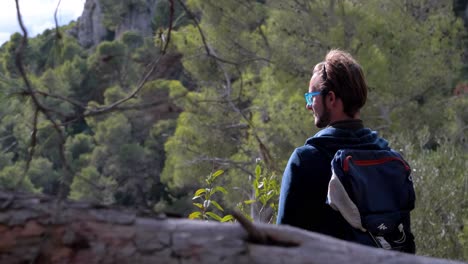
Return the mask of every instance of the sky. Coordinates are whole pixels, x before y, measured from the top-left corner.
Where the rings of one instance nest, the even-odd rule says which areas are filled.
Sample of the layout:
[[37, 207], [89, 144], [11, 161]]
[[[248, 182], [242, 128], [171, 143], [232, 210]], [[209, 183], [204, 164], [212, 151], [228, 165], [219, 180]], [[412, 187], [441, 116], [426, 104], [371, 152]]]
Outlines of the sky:
[[[43, 32], [46, 28], [54, 28], [55, 24], [54, 19], [54, 12], [60, 0], [18, 0], [24, 23], [28, 31], [28, 36], [32, 37]], [[0, 0], [0, 45], [9, 40], [11, 35], [16, 32], [21, 32], [16, 15], [16, 7], [15, 0]], [[69, 23], [70, 21], [75, 20], [80, 16], [84, 8], [85, 0], [61, 0], [57, 15], [57, 18], [59, 25], [64, 25]]]

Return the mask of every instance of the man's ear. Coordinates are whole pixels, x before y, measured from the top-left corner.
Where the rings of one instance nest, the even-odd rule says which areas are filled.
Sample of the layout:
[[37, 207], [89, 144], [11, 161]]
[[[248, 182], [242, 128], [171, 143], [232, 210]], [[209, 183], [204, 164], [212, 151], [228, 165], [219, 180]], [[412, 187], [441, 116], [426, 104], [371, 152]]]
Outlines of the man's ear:
[[327, 104], [330, 104], [330, 106], [334, 106], [336, 103], [337, 98], [334, 92], [333, 91], [329, 91], [326, 96], [326, 100]]

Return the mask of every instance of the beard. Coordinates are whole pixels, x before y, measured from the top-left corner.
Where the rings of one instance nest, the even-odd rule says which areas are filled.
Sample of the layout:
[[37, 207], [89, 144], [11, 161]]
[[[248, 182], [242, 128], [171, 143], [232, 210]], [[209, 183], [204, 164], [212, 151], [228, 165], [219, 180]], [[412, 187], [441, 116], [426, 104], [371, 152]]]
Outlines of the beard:
[[323, 128], [329, 125], [330, 123], [331, 116], [331, 112], [327, 109], [325, 109], [325, 110], [321, 115], [315, 116], [315, 123], [316, 127], [321, 128]]

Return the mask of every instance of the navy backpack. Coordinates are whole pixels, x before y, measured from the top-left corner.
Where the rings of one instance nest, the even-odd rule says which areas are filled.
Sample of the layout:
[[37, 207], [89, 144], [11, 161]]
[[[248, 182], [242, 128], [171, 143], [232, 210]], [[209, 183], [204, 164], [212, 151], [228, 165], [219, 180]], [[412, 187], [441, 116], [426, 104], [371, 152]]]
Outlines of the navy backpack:
[[392, 150], [368, 150], [342, 149], [337, 151], [331, 162], [332, 174], [328, 190], [327, 203], [334, 209], [340, 212], [347, 222], [352, 226], [349, 239], [358, 243], [381, 248], [401, 251], [409, 253], [415, 253], [414, 237], [411, 232], [410, 223], [410, 211], [415, 207], [415, 194], [411, 174], [411, 170], [407, 162], [402, 158], [400, 154]]

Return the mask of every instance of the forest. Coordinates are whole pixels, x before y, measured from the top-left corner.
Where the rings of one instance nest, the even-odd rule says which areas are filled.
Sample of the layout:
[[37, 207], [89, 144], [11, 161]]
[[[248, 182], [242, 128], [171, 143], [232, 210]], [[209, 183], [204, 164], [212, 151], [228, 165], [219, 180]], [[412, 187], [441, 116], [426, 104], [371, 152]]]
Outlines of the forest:
[[[251, 221], [275, 224], [275, 220], [282, 172], [293, 150], [319, 131], [313, 124], [313, 117], [305, 108], [304, 97], [314, 65], [322, 60], [329, 49], [342, 49], [352, 54], [362, 65], [370, 89], [367, 102], [361, 113], [365, 126], [374, 129], [408, 160], [411, 167], [417, 199], [412, 221], [418, 255], [468, 261], [468, 133], [468, 0], [437, 1], [427, 0], [364, 1], [350, 0], [121, 0], [86, 0], [86, 6], [100, 6], [93, 9], [102, 32], [95, 41], [83, 34], [85, 15], [67, 25], [49, 29], [34, 37], [29, 37], [23, 32], [14, 33], [0, 49], [0, 189], [19, 192], [40, 193], [67, 199], [122, 206], [157, 212], [169, 212], [184, 217], [226, 222], [235, 221], [226, 209], [238, 209]], [[145, 13], [140, 22], [135, 23], [133, 17]]]

